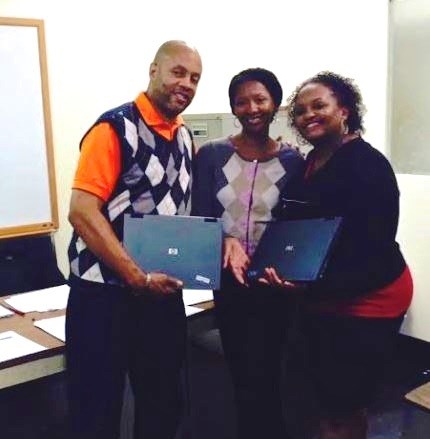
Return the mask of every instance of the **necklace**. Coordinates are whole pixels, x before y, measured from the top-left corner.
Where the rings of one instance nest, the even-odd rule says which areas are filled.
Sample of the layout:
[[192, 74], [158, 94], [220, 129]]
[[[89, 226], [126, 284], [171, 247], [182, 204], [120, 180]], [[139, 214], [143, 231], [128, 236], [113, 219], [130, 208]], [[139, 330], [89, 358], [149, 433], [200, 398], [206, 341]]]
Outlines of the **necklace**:
[[320, 169], [324, 167], [325, 165], [335, 153], [335, 152], [345, 144], [354, 139], [359, 137], [359, 135], [355, 133], [347, 134], [342, 137], [341, 141], [336, 143], [334, 147], [326, 148], [320, 148], [314, 149], [313, 153], [306, 168], [305, 173], [305, 178], [308, 178]]
[[239, 135], [230, 137], [230, 139], [238, 154], [247, 160], [254, 160], [263, 161], [268, 160], [276, 156], [281, 148], [281, 142], [276, 141], [269, 137], [265, 140], [259, 141], [261, 139], [255, 138], [245, 138], [239, 134]]

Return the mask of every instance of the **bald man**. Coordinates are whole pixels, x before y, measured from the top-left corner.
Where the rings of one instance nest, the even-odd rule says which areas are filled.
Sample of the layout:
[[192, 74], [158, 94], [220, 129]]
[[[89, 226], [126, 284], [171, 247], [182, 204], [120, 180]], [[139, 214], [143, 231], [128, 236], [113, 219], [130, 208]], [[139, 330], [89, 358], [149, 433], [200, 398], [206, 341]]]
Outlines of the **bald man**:
[[202, 71], [202, 64], [198, 51], [183, 41], [167, 41], [159, 48], [150, 66], [148, 88], [133, 101], [110, 110], [101, 115], [84, 136], [80, 145], [80, 156], [73, 184], [69, 217], [74, 230], [68, 252], [70, 264], [70, 293], [66, 316], [66, 350], [71, 428], [72, 438], [118, 438], [125, 374], [129, 375], [135, 401], [135, 439], [173, 439], [180, 419], [180, 372], [184, 359], [186, 332], [185, 317], [181, 293], [182, 281], [162, 273], [148, 272], [136, 265], [122, 245], [123, 214], [145, 214], [188, 215], [191, 209], [191, 177], [192, 139], [180, 115], [193, 100]]

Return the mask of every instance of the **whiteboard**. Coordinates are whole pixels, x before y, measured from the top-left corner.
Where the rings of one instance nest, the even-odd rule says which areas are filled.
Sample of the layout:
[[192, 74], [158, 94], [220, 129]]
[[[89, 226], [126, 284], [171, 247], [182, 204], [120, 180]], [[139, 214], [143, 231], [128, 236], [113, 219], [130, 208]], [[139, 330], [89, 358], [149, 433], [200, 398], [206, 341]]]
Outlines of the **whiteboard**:
[[58, 228], [58, 217], [56, 197], [51, 123], [50, 116], [43, 20], [0, 18], [0, 186], [0, 238], [52, 232]]

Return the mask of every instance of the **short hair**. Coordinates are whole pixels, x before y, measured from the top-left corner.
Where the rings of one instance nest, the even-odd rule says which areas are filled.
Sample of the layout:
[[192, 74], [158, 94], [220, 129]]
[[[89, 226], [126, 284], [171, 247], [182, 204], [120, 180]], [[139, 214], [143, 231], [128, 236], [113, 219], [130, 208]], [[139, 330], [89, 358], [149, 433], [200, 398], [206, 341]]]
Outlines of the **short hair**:
[[261, 68], [250, 68], [240, 72], [233, 77], [230, 83], [228, 91], [229, 95], [230, 105], [233, 113], [234, 102], [239, 86], [246, 82], [253, 81], [260, 82], [266, 87], [274, 102], [277, 110], [281, 104], [283, 95], [283, 91], [278, 79], [271, 71]]
[[321, 84], [327, 87], [332, 91], [340, 105], [348, 109], [349, 113], [346, 123], [350, 132], [356, 132], [360, 133], [364, 132], [363, 121], [363, 116], [365, 112], [365, 108], [362, 101], [362, 97], [359, 89], [352, 79], [344, 77], [330, 71], [322, 71], [301, 83], [293, 92], [289, 97], [287, 101], [288, 116], [291, 126], [296, 128], [294, 121], [295, 111], [295, 106], [298, 95], [304, 86], [313, 83]]

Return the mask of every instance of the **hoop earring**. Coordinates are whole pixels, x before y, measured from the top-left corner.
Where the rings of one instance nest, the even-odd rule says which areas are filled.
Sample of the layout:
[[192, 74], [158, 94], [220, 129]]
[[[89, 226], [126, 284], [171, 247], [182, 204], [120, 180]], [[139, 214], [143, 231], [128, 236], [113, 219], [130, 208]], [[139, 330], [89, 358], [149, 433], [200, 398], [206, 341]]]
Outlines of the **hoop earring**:
[[303, 147], [305, 146], [309, 146], [309, 142], [300, 134], [297, 131], [296, 134], [296, 141], [298, 145]]
[[241, 128], [241, 125], [237, 117], [235, 115], [233, 125], [237, 128]]
[[343, 135], [345, 136], [349, 134], [349, 127], [346, 120], [343, 120], [342, 124], [343, 126]]

